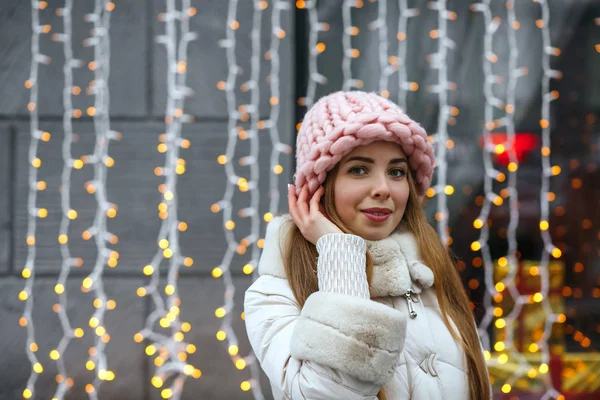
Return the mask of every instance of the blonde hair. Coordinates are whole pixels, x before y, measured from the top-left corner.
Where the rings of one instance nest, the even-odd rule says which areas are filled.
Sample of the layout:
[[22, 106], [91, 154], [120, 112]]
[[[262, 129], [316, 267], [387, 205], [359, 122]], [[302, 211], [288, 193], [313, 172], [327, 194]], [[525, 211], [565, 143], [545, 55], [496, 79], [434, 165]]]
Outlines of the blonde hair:
[[[470, 400], [485, 400], [490, 399], [488, 374], [475, 327], [474, 319], [468, 303], [468, 298], [450, 255], [435, 231], [429, 224], [423, 211], [411, 172], [407, 174], [410, 189], [409, 198], [403, 218], [403, 222], [413, 234], [419, 246], [420, 253], [425, 264], [431, 268], [434, 274], [435, 286], [443, 320], [454, 339], [461, 344], [466, 356], [468, 375]], [[316, 274], [318, 253], [315, 246], [306, 239], [291, 219], [282, 229], [288, 229], [283, 251], [285, 272], [292, 291], [298, 303], [302, 307], [309, 296], [318, 290], [318, 282]], [[355, 233], [342, 222], [335, 209], [334, 185], [339, 169], [339, 164], [329, 172], [323, 185], [325, 189], [324, 198], [324, 206], [327, 217], [345, 233]], [[367, 281], [371, 283], [373, 268], [373, 258], [367, 249], [366, 260]], [[378, 399], [383, 400], [387, 398], [383, 387], [378, 394]], [[449, 320], [452, 320], [461, 336], [457, 335]]]

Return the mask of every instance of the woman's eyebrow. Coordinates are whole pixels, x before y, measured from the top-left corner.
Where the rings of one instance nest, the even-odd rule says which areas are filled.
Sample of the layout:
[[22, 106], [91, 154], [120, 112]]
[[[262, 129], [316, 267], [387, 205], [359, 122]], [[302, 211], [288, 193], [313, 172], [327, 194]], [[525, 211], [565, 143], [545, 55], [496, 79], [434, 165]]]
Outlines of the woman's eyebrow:
[[[347, 163], [351, 161], [361, 161], [367, 163], [373, 164], [376, 162], [372, 159], [367, 157], [356, 156], [346, 160], [346, 164]], [[389, 164], [406, 163], [407, 163], [407, 159], [405, 158], [395, 158], [391, 160], [390, 160]]]

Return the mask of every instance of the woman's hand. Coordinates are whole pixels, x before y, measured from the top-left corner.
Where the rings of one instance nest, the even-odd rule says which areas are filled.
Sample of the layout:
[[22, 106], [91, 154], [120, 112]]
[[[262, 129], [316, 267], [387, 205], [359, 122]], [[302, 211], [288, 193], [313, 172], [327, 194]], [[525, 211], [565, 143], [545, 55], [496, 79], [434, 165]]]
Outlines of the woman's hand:
[[290, 185], [288, 189], [288, 200], [289, 212], [293, 220], [305, 238], [310, 242], [315, 245], [319, 238], [325, 234], [334, 233], [343, 233], [335, 224], [325, 217], [323, 208], [319, 200], [325, 191], [322, 185], [314, 194], [310, 202], [307, 199], [307, 186], [304, 186], [300, 193], [299, 197], [296, 197], [296, 189], [294, 185]]

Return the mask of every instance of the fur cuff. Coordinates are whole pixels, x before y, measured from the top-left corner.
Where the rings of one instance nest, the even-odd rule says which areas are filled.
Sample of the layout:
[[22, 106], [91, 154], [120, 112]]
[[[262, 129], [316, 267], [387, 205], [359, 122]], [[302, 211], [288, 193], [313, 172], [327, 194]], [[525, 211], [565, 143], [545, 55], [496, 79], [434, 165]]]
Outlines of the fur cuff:
[[291, 339], [291, 355], [297, 359], [315, 362], [331, 368], [337, 369], [361, 380], [384, 386], [393, 375], [398, 361], [399, 355], [403, 348], [406, 334], [406, 320], [403, 314], [388, 306], [373, 301], [335, 293], [315, 292], [307, 300], [302, 310]]

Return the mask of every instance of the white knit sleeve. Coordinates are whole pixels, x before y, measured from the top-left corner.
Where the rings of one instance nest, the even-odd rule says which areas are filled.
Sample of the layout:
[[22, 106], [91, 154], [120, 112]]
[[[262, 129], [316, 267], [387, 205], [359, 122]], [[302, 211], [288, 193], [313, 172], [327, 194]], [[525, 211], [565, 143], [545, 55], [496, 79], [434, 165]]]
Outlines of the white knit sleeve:
[[351, 234], [336, 233], [323, 235], [317, 242], [316, 247], [319, 254], [317, 265], [317, 273], [319, 289], [321, 291], [355, 296], [366, 299], [370, 299], [370, 296], [366, 273], [366, 242], [363, 238]]

